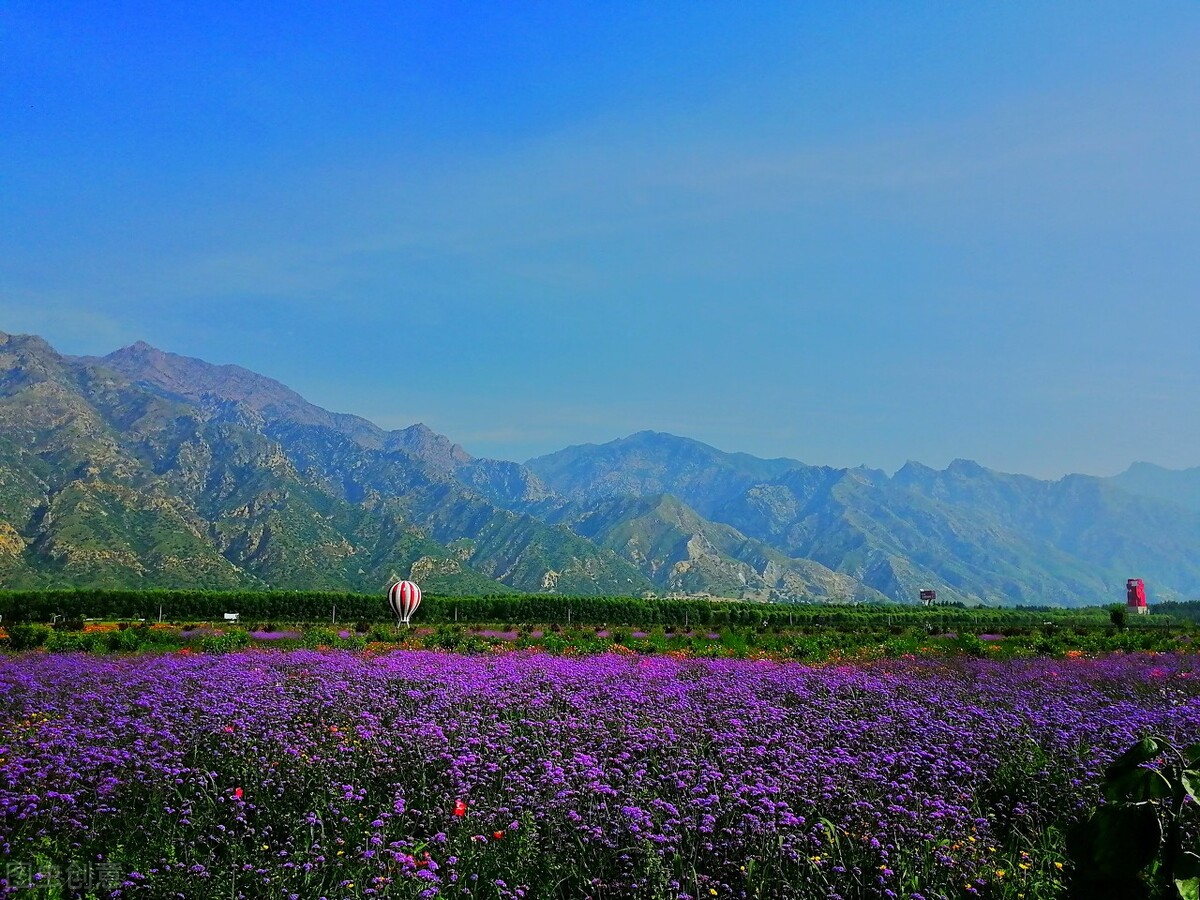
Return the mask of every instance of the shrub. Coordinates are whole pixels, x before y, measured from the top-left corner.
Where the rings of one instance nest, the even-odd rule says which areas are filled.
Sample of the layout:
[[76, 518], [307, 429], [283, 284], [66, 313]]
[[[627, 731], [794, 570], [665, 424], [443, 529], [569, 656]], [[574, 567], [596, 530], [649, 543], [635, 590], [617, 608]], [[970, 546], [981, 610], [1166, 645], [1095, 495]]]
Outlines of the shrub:
[[429, 646], [451, 650], [458, 649], [463, 644], [465, 637], [465, 632], [462, 627], [455, 625], [439, 626], [427, 640]]
[[308, 629], [304, 632], [303, 641], [305, 647], [312, 649], [323, 646], [328, 647], [334, 647], [339, 643], [340, 637], [338, 633], [327, 627], [318, 627]]
[[18, 624], [8, 629], [9, 637], [8, 641], [9, 649], [19, 651], [33, 649], [43, 646], [52, 632], [49, 626], [28, 624]]
[[883, 643], [883, 649], [884, 655], [890, 658], [895, 658], [907, 655], [914, 655], [918, 653], [920, 648], [920, 642], [915, 636], [892, 637]]
[[146, 635], [139, 628], [127, 628], [126, 629], [99, 635], [93, 646], [95, 650], [105, 650], [109, 652], [135, 652], [141, 649]]
[[397, 640], [397, 632], [394, 625], [374, 624], [369, 629], [367, 635], [367, 639], [372, 642], [389, 643], [395, 643]]
[[137, 632], [140, 643], [141, 649], [174, 649], [182, 646], [183, 642], [179, 631], [175, 629], [167, 629], [142, 626]]
[[241, 629], [233, 629], [223, 634], [212, 634], [201, 639], [200, 644], [201, 650], [206, 653], [227, 653], [242, 649], [250, 644], [249, 633]]
[[[71, 631], [51, 630], [46, 637], [44, 644], [47, 650], [54, 652], [91, 652], [97, 649], [103, 650], [103, 634], [89, 634], [79, 631]], [[113, 631], [114, 636], [118, 633]]]
[[954, 646], [957, 652], [972, 657], [981, 658], [987, 655], [987, 649], [985, 644], [975, 635], [968, 632], [964, 632], [957, 637], [954, 642]]
[[568, 641], [558, 634], [552, 632], [544, 637], [542, 644], [543, 649], [547, 652], [553, 655], [562, 655], [570, 650], [571, 645]]
[[364, 648], [366, 644], [366, 638], [356, 632], [352, 632], [347, 636], [338, 638], [335, 646], [341, 649], [352, 650], [360, 650]]

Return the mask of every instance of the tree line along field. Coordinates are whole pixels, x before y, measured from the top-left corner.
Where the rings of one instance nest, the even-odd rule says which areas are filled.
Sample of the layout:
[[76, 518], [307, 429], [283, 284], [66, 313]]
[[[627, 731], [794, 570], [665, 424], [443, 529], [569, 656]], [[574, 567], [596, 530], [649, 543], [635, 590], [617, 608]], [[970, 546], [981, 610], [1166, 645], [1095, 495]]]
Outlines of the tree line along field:
[[[451, 597], [425, 594], [416, 619], [425, 624], [482, 622], [645, 625], [717, 625], [769, 627], [822, 626], [851, 628], [902, 625], [978, 629], [1043, 626], [1048, 622], [1065, 627], [1107, 627], [1111, 622], [1109, 606], [1068, 609], [1048, 607], [1001, 608], [949, 606], [772, 604], [696, 599], [646, 599], [626, 597], [500, 594], [491, 596]], [[101, 590], [0, 591], [0, 623], [48, 622], [63, 619], [208, 621], [219, 620], [227, 613], [238, 613], [243, 620], [302, 622], [386, 622], [392, 617], [382, 595], [287, 591], [143, 591]], [[1151, 616], [1129, 618], [1127, 625], [1154, 628], [1200, 620], [1200, 603], [1159, 603]]]
[[[497, 608], [467, 600], [449, 600], [431, 616], [423, 603], [412, 626], [399, 627], [392, 619], [347, 619], [345, 607], [324, 597], [318, 603], [330, 602], [329, 618], [321, 621], [274, 618], [227, 621], [222, 617], [159, 621], [143, 619], [103, 620], [48, 614], [53, 623], [8, 618], [0, 630], [0, 651], [43, 649], [54, 652], [122, 653], [144, 651], [230, 652], [245, 648], [428, 649], [476, 653], [523, 650], [573, 656], [615, 652], [644, 655], [667, 654], [680, 658], [769, 658], [812, 662], [936, 655], [1005, 658], [1122, 652], [1190, 652], [1199, 636], [1196, 624], [1184, 616], [1128, 617], [1121, 609], [1056, 612], [909, 609], [896, 612], [802, 608], [786, 613], [777, 607], [690, 603], [672, 624], [649, 624], [628, 601], [587, 598], [576, 608], [568, 607], [575, 601], [538, 599], [524, 608], [507, 597]], [[471, 621], [467, 614], [526, 613], [531, 611], [546, 618]], [[290, 607], [279, 603], [266, 609], [274, 613]], [[71, 608], [69, 602], [48, 608]]]

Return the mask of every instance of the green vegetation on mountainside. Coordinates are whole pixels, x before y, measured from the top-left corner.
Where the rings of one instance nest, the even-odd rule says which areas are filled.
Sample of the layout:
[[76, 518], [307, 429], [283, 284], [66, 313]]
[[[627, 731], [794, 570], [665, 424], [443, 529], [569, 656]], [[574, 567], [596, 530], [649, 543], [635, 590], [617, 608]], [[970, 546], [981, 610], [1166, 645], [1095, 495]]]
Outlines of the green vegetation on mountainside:
[[1073, 475], [1055, 482], [998, 473], [960, 459], [941, 472], [911, 462], [893, 476], [867, 468], [839, 469], [720, 451], [686, 438], [645, 431], [607, 444], [573, 447], [523, 465], [477, 458], [421, 424], [389, 433], [358, 417], [321, 410], [279, 383], [236, 366], [214, 366], [138, 344], [102, 358], [63, 358], [38, 337], [0, 335], [0, 584], [262, 586], [377, 591], [394, 575], [459, 592], [538, 591], [576, 594], [686, 592], [760, 600], [839, 602], [915, 601], [920, 589], [934, 588], [942, 599], [971, 604], [1093, 604], [1122, 599], [1125, 577], [1145, 578], [1154, 601], [1200, 597], [1200, 511], [1189, 501], [1197, 470], [1175, 473], [1141, 465], [1112, 480]]
[[710, 522], [672, 495], [659, 495], [639, 498], [615, 498], [598, 502], [569, 522], [573, 530], [614, 551], [649, 572], [657, 588], [667, 591], [775, 601], [876, 602], [887, 599], [849, 576], [835, 572], [809, 559], [794, 559], [723, 524]]

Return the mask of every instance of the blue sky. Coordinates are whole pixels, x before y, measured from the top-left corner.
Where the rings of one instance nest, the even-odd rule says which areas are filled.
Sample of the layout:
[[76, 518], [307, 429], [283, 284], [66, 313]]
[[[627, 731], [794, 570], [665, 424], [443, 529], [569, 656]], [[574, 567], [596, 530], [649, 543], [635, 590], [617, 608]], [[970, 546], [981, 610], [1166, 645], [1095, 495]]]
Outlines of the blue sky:
[[573, 443], [604, 441], [646, 428], [688, 435], [723, 448], [824, 464], [894, 468], [911, 458], [939, 467], [960, 456], [1009, 472], [1113, 474], [1139, 458], [1174, 467], [1200, 465], [1200, 214], [1200, 3], [896, 3], [74, 4], [10, 0], [0, 11], [0, 331], [40, 333], [64, 353], [103, 353], [142, 339], [162, 348], [275, 376], [319, 404], [398, 428], [421, 420], [477, 454], [520, 460]]

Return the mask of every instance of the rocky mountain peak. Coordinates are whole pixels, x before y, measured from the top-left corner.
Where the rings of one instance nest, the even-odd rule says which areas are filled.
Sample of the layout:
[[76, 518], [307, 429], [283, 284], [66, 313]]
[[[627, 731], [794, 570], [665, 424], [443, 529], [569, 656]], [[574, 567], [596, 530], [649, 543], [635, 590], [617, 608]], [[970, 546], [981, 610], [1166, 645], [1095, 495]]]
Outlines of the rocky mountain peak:
[[431, 429], [423, 423], [418, 423], [407, 428], [390, 432], [385, 443], [385, 450], [401, 450], [420, 459], [437, 470], [449, 473], [473, 461], [473, 457], [458, 444]]
[[34, 383], [50, 381], [61, 382], [70, 380], [70, 375], [65, 370], [62, 357], [43, 339], [37, 335], [9, 334], [0, 332], [0, 391], [10, 392]]
[[970, 477], [974, 477], [989, 473], [990, 471], [975, 461], [966, 459], [959, 458], [952, 461], [948, 466], [946, 471], [953, 474], [957, 474]]
[[938, 473], [930, 467], [910, 459], [894, 474], [892, 479], [895, 484], [903, 486], [928, 485], [936, 479]]
[[324, 427], [344, 434], [363, 446], [376, 447], [382, 446], [384, 431], [368, 421], [353, 415], [332, 413], [313, 404], [280, 382], [236, 365], [220, 365], [160, 350], [141, 340], [101, 358], [81, 358], [83, 362], [98, 364], [115, 370], [132, 380], [196, 403], [240, 404], [269, 423]]
[[10, 353], [21, 353], [33, 355], [44, 355], [58, 359], [59, 355], [44, 339], [36, 335], [0, 333], [0, 350]]

